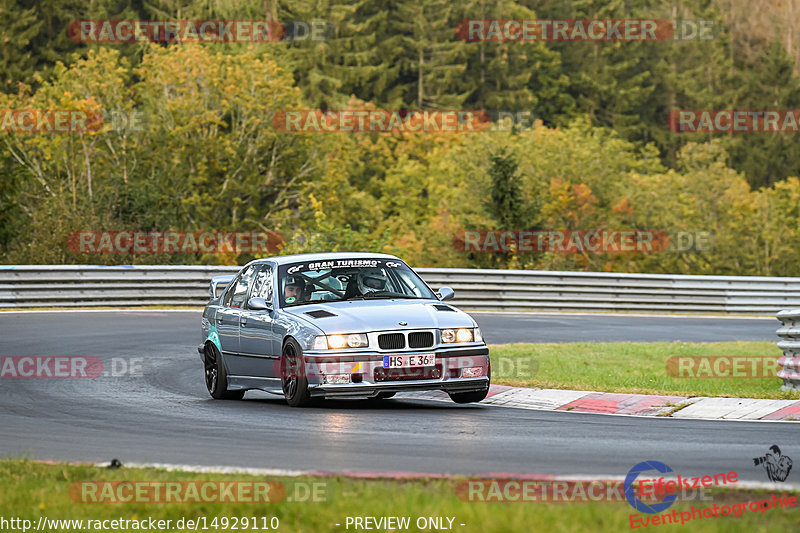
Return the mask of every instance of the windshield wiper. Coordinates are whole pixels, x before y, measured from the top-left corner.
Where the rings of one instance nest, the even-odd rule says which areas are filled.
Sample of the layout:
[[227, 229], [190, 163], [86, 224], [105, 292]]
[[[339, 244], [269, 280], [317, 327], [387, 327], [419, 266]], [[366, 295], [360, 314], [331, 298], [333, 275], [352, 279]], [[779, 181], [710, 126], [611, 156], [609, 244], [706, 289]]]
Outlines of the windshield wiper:
[[366, 295], [361, 298], [368, 299], [422, 299], [416, 296], [402, 295], [380, 295], [374, 296]]
[[366, 295], [356, 295], [336, 301], [364, 300], [373, 299], [426, 299], [425, 297], [397, 294], [388, 295], [384, 294], [374, 295], [368, 294]]

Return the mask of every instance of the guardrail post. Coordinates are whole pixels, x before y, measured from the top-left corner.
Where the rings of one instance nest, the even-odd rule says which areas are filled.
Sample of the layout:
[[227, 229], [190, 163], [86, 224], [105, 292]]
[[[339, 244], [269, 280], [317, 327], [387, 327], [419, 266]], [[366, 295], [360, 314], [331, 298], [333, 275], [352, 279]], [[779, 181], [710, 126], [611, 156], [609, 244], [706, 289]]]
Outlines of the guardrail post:
[[778, 364], [782, 367], [776, 375], [784, 380], [784, 384], [780, 390], [800, 390], [800, 309], [779, 311], [777, 318], [781, 321], [782, 325], [777, 331], [777, 335], [783, 339], [777, 343], [778, 347], [782, 350], [784, 355], [778, 360]]

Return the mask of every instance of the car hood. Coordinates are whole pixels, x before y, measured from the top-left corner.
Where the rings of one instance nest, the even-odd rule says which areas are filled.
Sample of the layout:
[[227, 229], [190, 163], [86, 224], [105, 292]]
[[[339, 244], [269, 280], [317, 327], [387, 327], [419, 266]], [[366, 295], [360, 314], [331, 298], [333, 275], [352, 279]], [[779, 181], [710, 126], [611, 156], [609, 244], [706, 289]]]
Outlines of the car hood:
[[[400, 299], [398, 300], [356, 300], [337, 302], [311, 304], [283, 309], [289, 313], [312, 323], [326, 334], [371, 332], [378, 331], [467, 327], [474, 327], [475, 323], [469, 315], [455, 308], [434, 300], [425, 300], [417, 301]], [[308, 314], [317, 311], [323, 311], [337, 315], [316, 318]], [[447, 307], [453, 311], [436, 309], [437, 305], [441, 307]], [[407, 326], [401, 326], [399, 322], [407, 322]]]

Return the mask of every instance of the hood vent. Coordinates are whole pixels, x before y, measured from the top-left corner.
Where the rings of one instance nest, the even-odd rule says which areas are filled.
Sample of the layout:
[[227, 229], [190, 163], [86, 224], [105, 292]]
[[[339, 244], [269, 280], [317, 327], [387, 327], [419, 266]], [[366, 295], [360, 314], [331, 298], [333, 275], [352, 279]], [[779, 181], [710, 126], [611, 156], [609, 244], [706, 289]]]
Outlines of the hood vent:
[[304, 313], [314, 318], [317, 318], [334, 317], [338, 315], [332, 313], [325, 310], [314, 310], [316, 311], [311, 311]]
[[440, 311], [446, 311], [455, 312], [455, 309], [446, 305], [440, 304], [434, 304], [433, 307]]

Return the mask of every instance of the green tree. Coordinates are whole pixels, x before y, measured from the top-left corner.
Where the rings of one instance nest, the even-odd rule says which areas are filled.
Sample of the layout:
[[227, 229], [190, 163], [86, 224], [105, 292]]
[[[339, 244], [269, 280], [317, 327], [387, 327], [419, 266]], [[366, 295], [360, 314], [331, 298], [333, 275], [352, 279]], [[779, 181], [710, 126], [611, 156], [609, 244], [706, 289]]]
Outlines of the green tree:
[[491, 165], [489, 169], [489, 174], [491, 181], [491, 193], [488, 200], [488, 209], [499, 225], [499, 229], [518, 229], [527, 224], [525, 208], [522, 201], [521, 192], [516, 173], [519, 165], [513, 156], [503, 149], [499, 153], [490, 155]]
[[[299, 91], [293, 88], [291, 76], [254, 49], [233, 55], [197, 45], [162, 47], [153, 44], [135, 70], [114, 48], [100, 48], [70, 67], [56, 66], [53, 79], [31, 95], [13, 97], [10, 108], [74, 109], [92, 113], [113, 110], [123, 113], [138, 112], [146, 119], [141, 128], [123, 128], [109, 120], [98, 130], [47, 135], [15, 133], [2, 134], [2, 140], [22, 173], [21, 185], [12, 187], [17, 208], [22, 212], [21, 230], [9, 247], [8, 257], [23, 262], [86, 261], [67, 253], [65, 244], [68, 233], [87, 229], [166, 230], [274, 230], [291, 217], [301, 200], [297, 195], [303, 183], [319, 173], [327, 143], [307, 136], [283, 133], [272, 127], [274, 110], [300, 107]], [[99, 261], [191, 261], [193, 257], [137, 257], [113, 256]], [[33, 247], [23, 246], [29, 236], [33, 236]]]
[[0, 71], [4, 72], [0, 81], [0, 91], [7, 92], [17, 92], [19, 83], [30, 83], [34, 74], [36, 65], [36, 59], [33, 55], [31, 48], [31, 40], [38, 35], [42, 26], [42, 21], [37, 21], [36, 7], [26, 8], [15, 0], [0, 0], [0, 44]]

